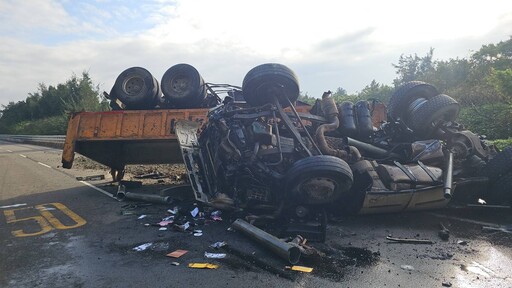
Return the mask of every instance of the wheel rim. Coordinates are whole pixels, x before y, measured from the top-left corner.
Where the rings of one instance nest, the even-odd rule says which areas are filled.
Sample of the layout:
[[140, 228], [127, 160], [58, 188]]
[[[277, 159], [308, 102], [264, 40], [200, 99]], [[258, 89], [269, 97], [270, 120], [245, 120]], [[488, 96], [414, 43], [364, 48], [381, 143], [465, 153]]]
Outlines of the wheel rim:
[[300, 195], [306, 198], [315, 202], [324, 202], [332, 200], [335, 195], [335, 191], [337, 187], [336, 183], [333, 179], [325, 177], [316, 177], [314, 178], [309, 178], [297, 185], [297, 189]]
[[189, 78], [182, 75], [179, 75], [171, 79], [170, 83], [172, 88], [172, 91], [181, 97], [182, 96], [189, 91], [190, 84], [190, 80]]
[[138, 76], [134, 76], [127, 78], [123, 83], [123, 90], [126, 94], [131, 95], [135, 95], [139, 94], [142, 90], [144, 85], [144, 79]]

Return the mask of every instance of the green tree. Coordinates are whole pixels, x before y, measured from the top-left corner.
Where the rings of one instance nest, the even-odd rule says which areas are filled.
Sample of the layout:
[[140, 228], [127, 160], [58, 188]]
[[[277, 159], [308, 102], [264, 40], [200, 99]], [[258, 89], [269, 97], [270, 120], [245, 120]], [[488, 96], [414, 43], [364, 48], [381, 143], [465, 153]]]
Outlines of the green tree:
[[65, 131], [67, 113], [82, 111], [101, 111], [108, 110], [108, 103], [105, 98], [100, 98], [99, 87], [94, 85], [87, 72], [83, 72], [80, 78], [74, 75], [64, 83], [59, 84], [56, 86], [47, 86], [44, 84], [40, 84], [37, 91], [29, 94], [25, 101], [11, 102], [7, 105], [2, 106], [0, 122], [0, 133], [28, 133], [45, 134], [49, 131]]

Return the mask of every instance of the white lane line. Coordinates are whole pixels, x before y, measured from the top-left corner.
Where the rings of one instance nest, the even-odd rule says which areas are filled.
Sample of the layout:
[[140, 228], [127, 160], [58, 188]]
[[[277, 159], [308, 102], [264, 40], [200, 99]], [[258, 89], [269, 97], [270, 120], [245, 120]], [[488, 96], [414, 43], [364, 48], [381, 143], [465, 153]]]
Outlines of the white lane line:
[[117, 200], [117, 198], [115, 197], [110, 193], [89, 183], [85, 181], [78, 181], [81, 183], [94, 189], [107, 196], [111, 198], [113, 198]]
[[0, 209], [10, 208], [14, 208], [28, 205], [25, 203], [21, 203], [23, 204], [16, 204], [4, 206], [0, 206]]
[[12, 153], [14, 151], [10, 150], [5, 150], [8, 152]]
[[52, 167], [46, 164], [40, 162], [36, 162], [39, 164], [48, 168], [52, 168]]
[[27, 156], [22, 154], [19, 154], [19, 156], [26, 158], [27, 158]]

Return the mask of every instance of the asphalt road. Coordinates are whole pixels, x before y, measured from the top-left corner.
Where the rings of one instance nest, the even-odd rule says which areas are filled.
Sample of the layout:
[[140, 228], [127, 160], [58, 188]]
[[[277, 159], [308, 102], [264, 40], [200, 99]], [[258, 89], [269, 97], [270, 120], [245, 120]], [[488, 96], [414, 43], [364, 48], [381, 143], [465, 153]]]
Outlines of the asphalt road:
[[[304, 259], [298, 264], [314, 268], [312, 274], [286, 270], [286, 263], [239, 233], [227, 230], [231, 222], [228, 215], [223, 215], [224, 221], [206, 223], [193, 228], [202, 230], [202, 236], [172, 230], [162, 231], [151, 225], [160, 221], [174, 205], [138, 205], [134, 202], [120, 202], [108, 196], [118, 188], [107, 180], [83, 182], [75, 180], [76, 176], [93, 175], [106, 172], [60, 168], [61, 151], [42, 147], [0, 142], [0, 287], [277, 287], [442, 287], [451, 283], [452, 287], [512, 287], [512, 235], [504, 232], [483, 232], [482, 226], [512, 224], [512, 212], [508, 209], [455, 207], [435, 211], [386, 215], [352, 216], [329, 223], [326, 243], [310, 243], [327, 255], [314, 260]], [[434, 240], [434, 244], [392, 244], [384, 238], [389, 235], [399, 237]], [[442, 241], [438, 236], [440, 221], [452, 232], [448, 241]], [[219, 269], [191, 269], [188, 263], [216, 263]], [[220, 252], [228, 254], [225, 259], [205, 259], [204, 252]], [[186, 254], [177, 259], [164, 256], [177, 249], [188, 250]], [[226, 241], [228, 246], [219, 250], [208, 247], [216, 241]], [[152, 243], [147, 250], [134, 252], [133, 248], [145, 243]], [[162, 188], [156, 184], [143, 187], [147, 191], [157, 191]]]

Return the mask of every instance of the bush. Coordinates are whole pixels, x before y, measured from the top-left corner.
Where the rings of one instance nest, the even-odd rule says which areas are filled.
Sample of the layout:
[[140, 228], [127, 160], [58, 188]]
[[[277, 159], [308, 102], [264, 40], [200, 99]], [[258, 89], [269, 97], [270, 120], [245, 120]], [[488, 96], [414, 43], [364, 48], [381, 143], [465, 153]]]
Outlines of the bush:
[[499, 149], [502, 150], [507, 147], [510, 146], [512, 146], [512, 138], [507, 138], [509, 139], [498, 139], [491, 142]]
[[55, 116], [42, 119], [34, 121], [25, 121], [18, 123], [11, 128], [10, 134], [16, 134], [39, 135], [65, 135], [67, 130], [68, 116], [66, 115], [59, 116]]
[[462, 123], [468, 129], [478, 134], [487, 136], [488, 139], [508, 139], [512, 134], [512, 110], [509, 105], [502, 103], [495, 103], [472, 107], [463, 107], [460, 113], [458, 122]]

